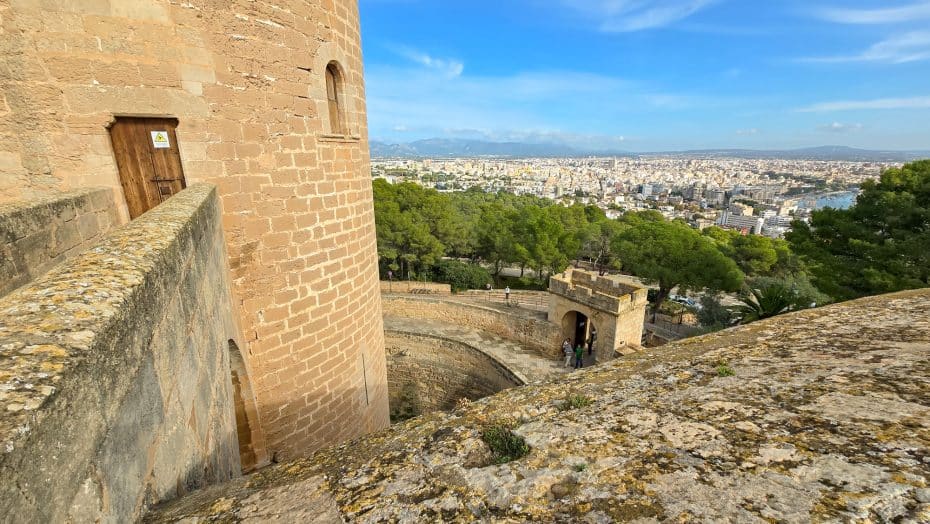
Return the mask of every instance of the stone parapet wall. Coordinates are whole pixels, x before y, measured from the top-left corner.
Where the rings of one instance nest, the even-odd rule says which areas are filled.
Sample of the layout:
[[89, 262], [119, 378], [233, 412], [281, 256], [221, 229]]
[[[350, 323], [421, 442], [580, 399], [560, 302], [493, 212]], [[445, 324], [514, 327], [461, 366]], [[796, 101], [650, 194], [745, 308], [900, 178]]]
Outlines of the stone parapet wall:
[[401, 281], [380, 281], [380, 289], [382, 293], [401, 293], [418, 294], [441, 295], [451, 295], [452, 293], [450, 284], [446, 284], [431, 282]]
[[459, 399], [475, 400], [525, 383], [525, 379], [477, 347], [440, 337], [387, 330], [385, 336], [391, 411], [417, 415], [437, 410], [447, 410], [453, 408]]
[[561, 329], [542, 318], [536, 318], [515, 313], [509, 313], [501, 309], [436, 298], [426, 298], [384, 295], [382, 299], [382, 308], [385, 316], [392, 316], [416, 319], [430, 319], [488, 332], [519, 343], [548, 357], [555, 359], [561, 358]]
[[96, 242], [107, 232], [119, 224], [118, 214], [114, 206], [111, 189], [95, 188], [75, 191], [37, 199], [0, 204], [0, 297], [44, 274], [51, 268], [83, 251]]
[[240, 474], [240, 467], [230, 375], [229, 341], [238, 338], [231, 297], [219, 204], [214, 186], [194, 185], [128, 225], [111, 232], [100, 243], [0, 300], [0, 522], [133, 521], [150, 505]]

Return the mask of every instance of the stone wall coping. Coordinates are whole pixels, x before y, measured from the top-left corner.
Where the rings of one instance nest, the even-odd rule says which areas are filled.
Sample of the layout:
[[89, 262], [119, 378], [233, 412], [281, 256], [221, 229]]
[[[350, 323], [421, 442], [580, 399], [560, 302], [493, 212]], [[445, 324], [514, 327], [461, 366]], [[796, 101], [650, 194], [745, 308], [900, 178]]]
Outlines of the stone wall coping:
[[385, 333], [392, 333], [420, 338], [425, 338], [439, 340], [466, 347], [481, 354], [512, 375], [515, 380], [520, 386], [528, 384], [530, 382], [525, 375], [518, 371], [511, 368], [505, 363], [483, 349], [479, 347], [457, 339], [437, 335], [409, 330], [395, 329], [397, 328], [389, 329], [385, 328]]
[[24, 200], [20, 200], [0, 204], [0, 241], [15, 241], [29, 234], [33, 230], [46, 224], [34, 222], [47, 221], [57, 214], [57, 210], [73, 204], [81, 200], [90, 200], [95, 211], [103, 211], [111, 206], [110, 188], [100, 187], [86, 188]]
[[438, 303], [438, 302], [454, 304], [460, 306], [484, 311], [489, 313], [508, 316], [524, 320], [529, 320], [546, 323], [550, 323], [546, 318], [538, 316], [542, 313], [535, 310], [526, 310], [519, 308], [509, 308], [516, 310], [512, 312], [504, 310], [503, 306], [499, 308], [482, 305], [473, 302], [460, 300], [455, 300], [456, 295], [445, 296], [439, 295], [419, 295], [395, 293], [382, 293], [382, 300], [412, 300]]
[[118, 328], [131, 304], [144, 300], [144, 287], [158, 285], [159, 276], [171, 271], [166, 251], [177, 248], [179, 231], [190, 227], [195, 218], [215, 196], [215, 185], [195, 184], [128, 224], [110, 232], [100, 243], [74, 258], [58, 266], [29, 284], [0, 299], [0, 455], [14, 451], [17, 442], [39, 423], [43, 405], [57, 395], [68, 374], [73, 372], [85, 359], [101, 359], [107, 356], [89, 354], [98, 338]]
[[[108, 193], [112, 188], [102, 187], [92, 187], [80, 188], [62, 192], [37, 196], [33, 198], [17, 200], [8, 202], [0, 203], [0, 218], [17, 213], [23, 210], [28, 210], [45, 206], [64, 204], [80, 199], [88, 197], [97, 193]], [[109, 205], [109, 197], [107, 201], [102, 203]]]

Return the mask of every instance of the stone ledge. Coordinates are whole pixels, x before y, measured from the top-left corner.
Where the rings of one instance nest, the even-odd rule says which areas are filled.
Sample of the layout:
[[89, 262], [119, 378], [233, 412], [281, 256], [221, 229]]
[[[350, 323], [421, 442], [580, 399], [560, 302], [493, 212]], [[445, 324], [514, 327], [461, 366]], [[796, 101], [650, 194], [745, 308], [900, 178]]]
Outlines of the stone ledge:
[[197, 184], [114, 232], [79, 257], [54, 269], [35, 281], [0, 300], [0, 455], [16, 448], [16, 442], [36, 424], [37, 409], [60, 388], [63, 376], [88, 356], [87, 351], [95, 346], [97, 339], [114, 329], [123, 319], [124, 312], [143, 299], [146, 288], [159, 285], [156, 280], [173, 260], [166, 252], [194, 248], [179, 245], [178, 233], [192, 222], [203, 219], [206, 204], [216, 196], [213, 185]]
[[0, 301], [0, 440], [0, 521], [24, 519], [39, 522], [136, 520], [147, 506], [203, 485], [229, 479], [240, 471], [230, 385], [228, 339], [236, 338], [218, 201], [214, 186], [199, 184], [190, 187], [103, 239], [100, 243]]
[[538, 311], [492, 304], [487, 305], [468, 300], [458, 300], [454, 297], [382, 294], [382, 309], [385, 316], [394, 315], [400, 317], [436, 319], [467, 327], [483, 330], [519, 343], [542, 354], [557, 358], [561, 358], [561, 331], [559, 327], [546, 320], [544, 314]]
[[38, 198], [31, 200], [0, 204], [0, 297], [40, 276], [59, 263], [78, 254], [119, 224], [111, 193], [109, 188], [87, 188]]
[[[154, 523], [196, 518], [238, 521], [249, 513], [250, 501], [264, 500], [264, 518], [296, 516], [313, 508], [337, 508], [345, 520], [364, 522], [395, 520], [426, 521], [674, 521], [928, 521], [930, 515], [930, 289], [869, 298], [800, 312], [673, 344], [570, 375], [553, 383], [512, 389], [474, 403], [465, 409], [420, 417], [378, 434], [190, 496], [148, 516]], [[507, 464], [482, 467], [470, 459], [487, 451], [479, 437], [483, 425], [509, 419], [532, 448], [527, 456]], [[273, 502], [275, 494], [309, 481], [324, 486], [314, 500]], [[582, 394], [596, 400], [588, 407], [565, 411], [559, 408], [568, 394]]]

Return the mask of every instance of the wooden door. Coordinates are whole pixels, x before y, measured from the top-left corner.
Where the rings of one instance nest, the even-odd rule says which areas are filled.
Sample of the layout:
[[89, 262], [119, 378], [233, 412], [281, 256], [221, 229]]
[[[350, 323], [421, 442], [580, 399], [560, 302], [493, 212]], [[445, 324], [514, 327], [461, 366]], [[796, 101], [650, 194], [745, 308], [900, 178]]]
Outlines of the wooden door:
[[175, 130], [177, 125], [177, 119], [119, 117], [109, 130], [119, 172], [120, 180], [128, 207], [130, 218], [134, 219], [186, 187], [182, 169]]

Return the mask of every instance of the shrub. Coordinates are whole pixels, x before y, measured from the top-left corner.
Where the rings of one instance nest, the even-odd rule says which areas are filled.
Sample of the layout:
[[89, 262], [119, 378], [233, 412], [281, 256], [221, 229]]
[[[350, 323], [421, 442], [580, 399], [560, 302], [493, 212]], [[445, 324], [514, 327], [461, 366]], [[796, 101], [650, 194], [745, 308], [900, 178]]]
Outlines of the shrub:
[[489, 447], [493, 454], [495, 464], [503, 464], [521, 458], [529, 453], [529, 446], [522, 437], [513, 433], [508, 427], [499, 424], [487, 427], [482, 433], [482, 439]]
[[407, 382], [402, 387], [397, 401], [391, 403], [389, 416], [392, 424], [401, 422], [420, 415], [421, 413], [420, 400], [416, 385], [412, 382]]
[[514, 290], [548, 290], [548, 281], [542, 281], [529, 277], [515, 277], [499, 276], [497, 288], [508, 287]]
[[697, 312], [697, 316], [698, 320], [702, 326], [721, 329], [730, 325], [733, 321], [733, 314], [729, 309], [722, 305], [718, 298], [712, 295], [703, 295], [700, 301], [701, 308]]
[[479, 265], [467, 263], [456, 260], [442, 260], [432, 267], [431, 271], [436, 281], [450, 284], [453, 291], [460, 291], [468, 289], [484, 289], [486, 285], [492, 281], [490, 273], [484, 268]]

